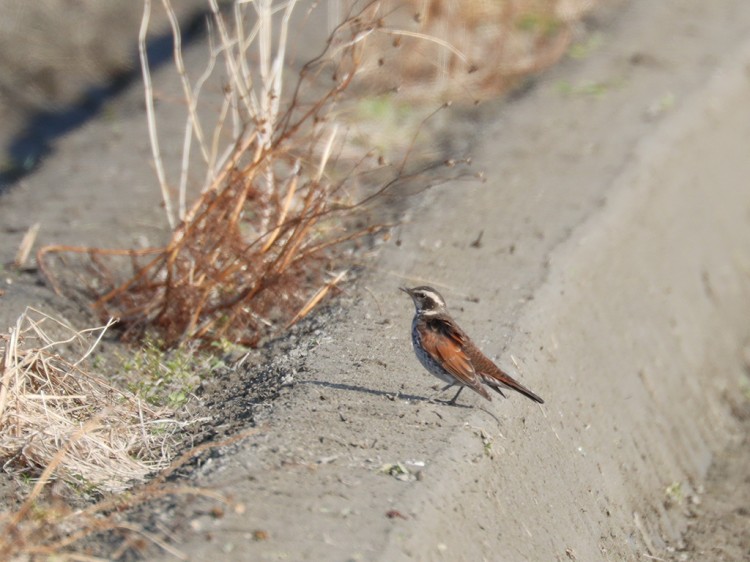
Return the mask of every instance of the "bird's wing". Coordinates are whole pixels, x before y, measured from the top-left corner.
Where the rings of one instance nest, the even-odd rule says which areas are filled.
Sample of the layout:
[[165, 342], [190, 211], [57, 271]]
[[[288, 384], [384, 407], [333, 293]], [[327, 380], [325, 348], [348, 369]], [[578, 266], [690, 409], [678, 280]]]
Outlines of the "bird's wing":
[[491, 399], [475, 369], [470, 358], [464, 351], [464, 345], [467, 337], [457, 327], [447, 320], [438, 317], [427, 321], [422, 340], [422, 344], [427, 352], [440, 360], [445, 370], [455, 377], [459, 383], [466, 385], [487, 399]]

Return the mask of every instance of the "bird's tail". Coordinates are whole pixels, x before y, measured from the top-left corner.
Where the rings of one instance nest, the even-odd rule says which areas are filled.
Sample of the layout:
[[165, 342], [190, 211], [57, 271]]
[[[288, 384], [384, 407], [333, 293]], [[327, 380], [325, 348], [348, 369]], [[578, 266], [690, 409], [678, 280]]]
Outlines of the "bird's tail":
[[492, 376], [484, 375], [483, 378], [485, 383], [500, 394], [505, 397], [505, 395], [502, 391], [502, 388], [508, 388], [518, 392], [530, 399], [543, 405], [544, 400], [540, 397], [508, 375], [504, 374], [497, 376]]

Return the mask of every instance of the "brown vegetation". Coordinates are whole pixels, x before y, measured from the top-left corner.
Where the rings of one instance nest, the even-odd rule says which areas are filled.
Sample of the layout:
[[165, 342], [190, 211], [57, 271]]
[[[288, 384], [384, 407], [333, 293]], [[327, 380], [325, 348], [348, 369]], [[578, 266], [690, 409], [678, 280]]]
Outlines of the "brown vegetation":
[[[62, 289], [47, 261], [52, 254], [77, 253], [87, 256], [88, 289], [96, 296], [93, 305], [103, 319], [117, 317], [127, 336], [137, 338], [150, 328], [168, 347], [186, 341], [213, 342], [227, 340], [253, 346], [264, 335], [301, 318], [331, 288], [343, 278], [342, 265], [331, 261], [333, 250], [350, 241], [382, 230], [385, 225], [366, 223], [359, 214], [374, 196], [358, 195], [356, 184], [366, 184], [363, 175], [378, 169], [391, 176], [381, 193], [399, 179], [403, 169], [386, 170], [375, 154], [363, 154], [353, 163], [338, 159], [343, 140], [336, 123], [329, 119], [330, 111], [355, 77], [364, 38], [372, 24], [368, 18], [371, 8], [347, 19], [330, 37], [325, 52], [302, 68], [292, 94], [282, 103], [283, 53], [261, 63], [260, 86], [254, 85], [254, 71], [247, 71], [242, 37], [230, 37], [224, 17], [217, 9], [214, 14], [232, 84], [226, 91], [227, 102], [241, 128], [232, 141], [228, 156], [191, 207], [182, 213], [166, 247], [143, 250], [113, 250], [48, 245], [38, 253], [38, 264], [58, 291]], [[116, 263], [117, 258], [130, 261], [132, 276], [123, 280], [122, 266]], [[261, 13], [260, 28], [273, 24]], [[191, 112], [194, 132], [202, 130]], [[165, 189], [165, 207], [169, 210], [169, 189]]]
[[595, 6], [597, 0], [469, 0], [460, 2], [447, 0], [394, 0], [382, 3], [383, 25], [374, 47], [366, 55], [363, 68], [371, 82], [402, 92], [411, 99], [448, 100], [469, 102], [496, 97], [518, 85], [525, 78], [541, 71], [558, 61], [572, 41], [577, 22]]

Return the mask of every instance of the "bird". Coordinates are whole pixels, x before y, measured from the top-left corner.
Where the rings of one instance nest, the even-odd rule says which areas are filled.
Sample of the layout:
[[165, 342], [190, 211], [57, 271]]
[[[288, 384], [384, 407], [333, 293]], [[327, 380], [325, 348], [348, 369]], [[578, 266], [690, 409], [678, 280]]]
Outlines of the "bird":
[[411, 288], [399, 287], [412, 298], [416, 309], [411, 328], [411, 337], [414, 350], [419, 361], [429, 372], [448, 384], [441, 390], [444, 391], [456, 385], [460, 387], [448, 404], [455, 405], [456, 401], [464, 388], [469, 387], [487, 400], [492, 401], [486, 386], [506, 397], [502, 389], [512, 389], [534, 401], [543, 404], [543, 399], [511, 377], [481, 352], [449, 314], [445, 301], [438, 291], [428, 285]]

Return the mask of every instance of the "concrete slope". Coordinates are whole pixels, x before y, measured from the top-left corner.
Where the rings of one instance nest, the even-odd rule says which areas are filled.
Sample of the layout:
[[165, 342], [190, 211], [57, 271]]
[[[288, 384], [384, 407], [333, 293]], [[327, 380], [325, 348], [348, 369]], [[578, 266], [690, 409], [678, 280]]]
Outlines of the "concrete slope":
[[[724, 394], [735, 393], [743, 370], [742, 351], [750, 340], [750, 158], [750, 85], [747, 70], [750, 59], [750, 43], [729, 54], [708, 81], [679, 102], [679, 106], [635, 146], [622, 170], [605, 190], [605, 200], [563, 243], [550, 252], [546, 278], [523, 308], [501, 359], [509, 365], [516, 356], [524, 381], [548, 400], [539, 410], [523, 400], [490, 408], [516, 418], [502, 424], [503, 437], [494, 439], [494, 462], [470, 464], [461, 461], [472, 454], [472, 436], [459, 431], [435, 465], [440, 478], [427, 490], [415, 490], [408, 503], [415, 502], [421, 525], [409, 534], [402, 525], [391, 533], [388, 547], [379, 559], [547, 560], [565, 559], [567, 552], [581, 560], [641, 559], [644, 554], [664, 556], [685, 529], [686, 502], [697, 494], [713, 455], [731, 442], [736, 423]], [[504, 290], [505, 280], [492, 274], [489, 247], [474, 251], [466, 245], [466, 251], [446, 264], [441, 276], [459, 290], [482, 295]], [[503, 221], [491, 226], [491, 215], [502, 216], [508, 211], [487, 200], [483, 205], [471, 197], [473, 228], [483, 228], [486, 247], [504, 235]], [[567, 174], [528, 186], [527, 197], [537, 195], [540, 207], [550, 199], [544, 189], [576, 193]], [[492, 316], [492, 304], [473, 317], [502, 326], [504, 318]], [[477, 414], [465, 418], [470, 426], [487, 428], [487, 417]], [[504, 331], [484, 323], [471, 331], [485, 334]], [[440, 207], [463, 214], [458, 200]], [[431, 263], [418, 273], [430, 277]], [[445, 225], [443, 216], [431, 219]], [[514, 254], [524, 251], [517, 242]], [[559, 204], [571, 201], [565, 194]]]

